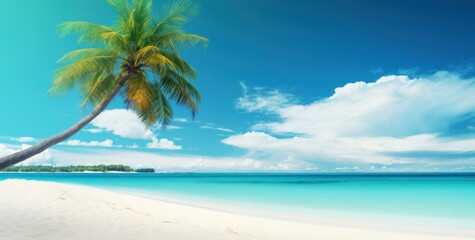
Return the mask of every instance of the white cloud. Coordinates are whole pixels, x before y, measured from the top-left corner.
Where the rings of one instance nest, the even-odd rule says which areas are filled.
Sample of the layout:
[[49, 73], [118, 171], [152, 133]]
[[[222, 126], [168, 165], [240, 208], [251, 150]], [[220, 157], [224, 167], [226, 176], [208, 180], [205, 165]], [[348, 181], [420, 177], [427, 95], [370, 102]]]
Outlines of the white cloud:
[[334, 94], [329, 98], [306, 105], [301, 104], [285, 105], [278, 108], [266, 109], [276, 113], [282, 118], [282, 122], [275, 122], [257, 125], [258, 129], [279, 133], [296, 133], [311, 136], [408, 136], [417, 134], [438, 132], [447, 129], [452, 120], [475, 110], [475, 86], [472, 80], [464, 80], [455, 75], [443, 71], [425, 78], [410, 79], [406, 76], [385, 76], [372, 83], [359, 82], [351, 83], [336, 89]]
[[[88, 148], [81, 152], [61, 151], [54, 154], [57, 159], [57, 165], [80, 165], [115, 164], [124, 164], [134, 168], [139, 167], [151, 167], [156, 169], [160, 172], [188, 172], [192, 171], [201, 172], [260, 172], [271, 171], [269, 172], [283, 171], [285, 167], [286, 161], [278, 162], [261, 161], [244, 157], [216, 157], [189, 155], [166, 154], [155, 152], [144, 152], [127, 149], [108, 149]], [[287, 169], [285, 171], [292, 171], [296, 169]]]
[[63, 143], [62, 144], [62, 145], [77, 146], [97, 147], [114, 147], [113, 140], [107, 139], [103, 141], [100, 141], [102, 142], [96, 141], [86, 142], [78, 140], [69, 140]]
[[124, 138], [139, 139], [150, 139], [154, 136], [153, 132], [146, 127], [140, 120], [136, 114], [132, 110], [120, 109], [114, 109], [112, 110], [107, 110], [102, 113], [95, 119], [90, 123], [96, 127], [102, 129]]
[[245, 159], [241, 164], [242, 166], [252, 168], [259, 169], [262, 165], [263, 164], [259, 161], [258, 161], [251, 159]]
[[[41, 153], [34, 156], [25, 161], [22, 162], [18, 165], [53, 165], [54, 163], [54, 158], [49, 149], [47, 149]], [[32, 146], [27, 144], [22, 144], [21, 149], [23, 150], [28, 148]]]
[[82, 131], [88, 132], [91, 133], [100, 133], [104, 131], [104, 129], [98, 128], [92, 128], [90, 129], [83, 129]]
[[147, 148], [154, 149], [158, 149], [177, 150], [181, 150], [183, 146], [175, 145], [176, 144], [172, 141], [167, 139], [161, 138], [163, 139], [159, 139], [153, 136], [152, 141], [153, 142], [147, 143]]
[[34, 138], [32, 137], [19, 137], [17, 138], [11, 138], [11, 140], [23, 143], [32, 142], [38, 141]]
[[202, 125], [200, 128], [204, 129], [208, 129], [220, 131], [225, 132], [235, 132], [231, 129], [219, 127], [215, 127], [210, 124], [204, 124], [206, 125]]
[[[372, 83], [360, 82], [350, 83], [336, 89], [331, 97], [308, 104], [296, 104], [292, 97], [277, 91], [261, 91], [251, 94], [246, 91], [244, 96], [238, 100], [237, 107], [252, 112], [262, 112], [277, 115], [281, 121], [256, 124], [250, 132], [234, 135], [223, 140], [224, 143], [249, 150], [253, 153], [275, 157], [284, 156], [295, 156], [294, 162], [299, 160], [317, 162], [322, 160], [330, 162], [351, 161], [358, 163], [399, 164], [427, 163], [428, 159], [423, 152], [433, 154], [442, 153], [472, 161], [473, 156], [465, 157], [459, 154], [474, 151], [475, 136], [453, 137], [445, 136], [451, 127], [462, 119], [475, 114], [475, 79], [465, 79], [455, 74], [447, 72], [438, 72], [433, 75], [412, 79], [406, 76], [385, 76]], [[278, 135], [284, 136], [292, 135], [297, 137], [274, 137]], [[412, 153], [420, 153], [413, 156], [408, 156]]]
[[289, 156], [296, 155], [302, 158], [307, 159], [331, 161], [342, 161], [340, 160], [370, 163], [387, 164], [398, 163], [400, 164], [407, 163], [412, 159], [404, 158], [395, 158], [396, 153], [413, 152], [438, 152], [457, 153], [473, 151], [473, 147], [475, 143], [475, 138], [463, 139], [456, 140], [440, 138], [436, 135], [432, 134], [424, 134], [400, 138], [388, 137], [354, 137], [332, 138], [311, 138], [307, 137], [277, 138], [262, 132], [249, 132], [244, 134], [235, 135], [223, 140], [224, 143], [235, 146], [255, 151], [265, 152], [273, 156]]
[[184, 118], [176, 118], [172, 121], [184, 123], [189, 122], [188, 119]]
[[180, 129], [184, 128], [180, 126], [170, 125], [166, 126], [165, 128], [161, 125], [159, 124], [155, 124], [157, 125], [152, 126], [152, 130], [157, 130], [161, 129], [161, 130], [165, 129], [167, 130], [174, 130]]
[[205, 164], [202, 158], [200, 157], [199, 157], [190, 164], [186, 165], [187, 168], [201, 168], [205, 166]]
[[127, 148], [134, 149], [136, 149], [140, 147], [135, 143], [131, 144], [133, 145], [128, 145]]
[[17, 151], [15, 151], [15, 150], [6, 146], [7, 145], [0, 144], [0, 157], [3, 157], [11, 154]]
[[[130, 110], [119, 109], [103, 111], [96, 119], [91, 122], [91, 124], [100, 129], [107, 131], [124, 138], [137, 139], [148, 139], [153, 141], [147, 144], [147, 148], [154, 149], [181, 150], [182, 146], [175, 145], [173, 141], [163, 138], [159, 140], [152, 130], [155, 129], [160, 128], [160, 125], [156, 125], [151, 129], [148, 128], [141, 122], [136, 113]], [[178, 126], [168, 126], [167, 129], [182, 129]], [[137, 144], [135, 144], [126, 147], [131, 148], [138, 148]], [[186, 119], [177, 119], [182, 122], [187, 121]], [[80, 143], [87, 147], [88, 143]]]
[[283, 107], [288, 105], [293, 102], [291, 95], [285, 94], [277, 90], [265, 91], [260, 90], [262, 89], [253, 89], [257, 92], [249, 94], [248, 87], [244, 83], [240, 83], [244, 93], [244, 96], [238, 99], [236, 105], [238, 108], [243, 109], [250, 112], [255, 111], [265, 112], [268, 113], [272, 113]]
[[248, 89], [248, 88], [245, 84], [244, 82], [241, 82], [239, 83], [241, 88], [242, 88], [244, 95], [247, 95]]
[[[34, 156], [16, 165], [26, 165], [24, 166], [33, 165], [53, 165], [54, 163], [54, 159], [49, 148], [41, 153]], [[31, 145], [25, 144], [20, 145], [22, 146], [9, 147], [5, 145], [1, 144], [0, 145], [0, 157], [3, 157], [14, 153], [18, 151], [27, 149], [27, 148], [31, 147]]]

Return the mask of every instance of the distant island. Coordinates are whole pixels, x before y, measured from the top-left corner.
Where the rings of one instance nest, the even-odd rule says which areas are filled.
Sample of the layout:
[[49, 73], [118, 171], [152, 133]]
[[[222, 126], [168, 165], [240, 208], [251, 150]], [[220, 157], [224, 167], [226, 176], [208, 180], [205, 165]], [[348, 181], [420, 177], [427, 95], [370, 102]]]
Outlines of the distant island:
[[151, 168], [142, 168], [134, 169], [128, 166], [118, 164], [120, 165], [98, 165], [84, 166], [80, 165], [74, 166], [46, 166], [42, 165], [34, 166], [13, 166], [2, 170], [2, 172], [126, 172], [149, 173], [155, 173], [155, 169]]

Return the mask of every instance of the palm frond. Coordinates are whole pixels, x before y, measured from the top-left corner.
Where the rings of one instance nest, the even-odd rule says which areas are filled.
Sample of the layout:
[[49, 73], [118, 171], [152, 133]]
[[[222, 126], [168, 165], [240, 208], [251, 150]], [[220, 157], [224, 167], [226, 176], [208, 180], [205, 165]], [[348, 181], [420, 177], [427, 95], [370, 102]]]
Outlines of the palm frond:
[[176, 30], [181, 28], [183, 24], [187, 23], [191, 17], [193, 17], [198, 11], [198, 6], [191, 1], [187, 0], [178, 0], [173, 3], [169, 5], [164, 7], [164, 11], [159, 15], [158, 21], [155, 21], [154, 27], [151, 33], [152, 35], [164, 32], [169, 32], [173, 30], [172, 32], [176, 31]]
[[133, 0], [133, 9], [132, 13], [129, 17], [130, 39], [133, 42], [137, 45], [141, 45], [140, 44], [152, 19], [152, 0]]
[[161, 73], [164, 74], [167, 70], [168, 69], [175, 70], [176, 66], [174, 62], [166, 57], [166, 56], [162, 54], [159, 48], [155, 46], [148, 46], [139, 50], [135, 55], [135, 63], [137, 66], [140, 62], [146, 66], [154, 68], [159, 68]]
[[204, 46], [206, 46], [209, 40], [199, 35], [174, 32], [176, 33], [169, 33], [158, 35], [158, 34], [147, 36], [146, 40], [147, 44], [154, 45], [162, 49], [165, 49], [171, 51], [178, 51], [180, 46], [186, 48], [191, 47], [197, 44], [201, 44]]
[[112, 72], [113, 68], [117, 63], [117, 58], [114, 56], [92, 56], [86, 58], [80, 59], [69, 64], [61, 68], [56, 72], [54, 81], [53, 82], [53, 86], [50, 90], [50, 92], [61, 95], [69, 91], [74, 88], [78, 84], [82, 84], [88, 79], [98, 73], [107, 72]]
[[60, 35], [65, 36], [74, 33], [80, 34], [79, 41], [88, 43], [93, 44], [100, 43], [117, 50], [126, 51], [131, 51], [131, 48], [126, 38], [120, 34], [120, 33], [109, 27], [87, 22], [79, 21], [72, 21], [63, 23], [59, 26], [60, 30]]
[[83, 108], [89, 103], [96, 107], [99, 104], [112, 93], [113, 90], [119, 82], [117, 77], [111, 73], [98, 73], [86, 81], [82, 88], [84, 99], [82, 103]]
[[156, 122], [160, 123], [164, 128], [170, 124], [173, 117], [173, 110], [171, 105], [168, 99], [164, 94], [159, 83], [155, 83], [153, 86], [153, 93], [151, 108], [147, 109], [147, 111], [143, 112], [143, 118], [146, 119], [149, 126]]
[[144, 73], [137, 73], [130, 78], [126, 83], [124, 92], [125, 96], [125, 102], [133, 109], [140, 114], [141, 114], [150, 108], [153, 92], [152, 85], [148, 82]]
[[61, 63], [76, 61], [82, 59], [97, 57], [103, 57], [120, 58], [119, 54], [120, 52], [113, 50], [97, 48], [87, 48], [85, 49], [81, 49], [70, 52], [64, 55], [58, 62]]
[[192, 79], [196, 79], [198, 77], [197, 76], [196, 72], [192, 66], [188, 64], [188, 63], [177, 54], [172, 52], [164, 52], [163, 55], [168, 59], [172, 61], [174, 65], [177, 72], [182, 76], [189, 77]]
[[187, 80], [179, 74], [173, 71], [167, 71], [167, 75], [161, 77], [160, 83], [162, 91], [168, 95], [170, 99], [174, 100], [177, 104], [185, 106], [191, 110], [193, 118], [198, 110], [198, 106], [201, 102], [201, 95], [197, 89]]
[[132, 11], [131, 7], [128, 1], [129, 0], [108, 0], [108, 3], [115, 8], [122, 22], [126, 22], [129, 18], [130, 15]]

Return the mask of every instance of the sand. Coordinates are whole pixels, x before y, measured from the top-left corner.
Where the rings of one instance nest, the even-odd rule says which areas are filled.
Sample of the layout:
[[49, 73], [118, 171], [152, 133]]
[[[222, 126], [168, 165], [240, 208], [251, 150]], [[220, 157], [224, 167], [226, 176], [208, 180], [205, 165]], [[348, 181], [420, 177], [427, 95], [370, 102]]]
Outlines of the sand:
[[0, 181], [0, 240], [27, 240], [46, 239], [51, 240], [90, 239], [107, 240], [112, 239], [157, 240], [198, 240], [241, 239], [264, 240], [268, 239], [295, 240], [346, 240], [350, 239], [379, 240], [424, 240], [475, 239], [472, 231], [461, 232], [449, 235], [378, 229], [373, 226], [363, 227], [360, 223], [357, 227], [333, 225], [312, 224], [225, 212], [186, 205], [172, 203], [93, 188], [48, 182], [17, 180]]

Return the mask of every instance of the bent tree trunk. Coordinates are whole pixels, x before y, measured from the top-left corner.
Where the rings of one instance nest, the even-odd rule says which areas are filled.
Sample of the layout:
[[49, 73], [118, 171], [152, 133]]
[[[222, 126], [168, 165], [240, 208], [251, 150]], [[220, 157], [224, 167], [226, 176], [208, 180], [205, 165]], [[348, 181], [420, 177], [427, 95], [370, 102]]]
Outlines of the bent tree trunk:
[[129, 77], [123, 77], [113, 91], [109, 97], [105, 99], [101, 104], [96, 107], [92, 113], [82, 119], [74, 125], [65, 131], [49, 138], [35, 145], [7, 156], [0, 158], [0, 170], [13, 165], [19, 163], [44, 151], [50, 147], [64, 141], [72, 136], [88, 124], [102, 112], [110, 103], [115, 96], [119, 93], [121, 89], [124, 85], [128, 78]]

